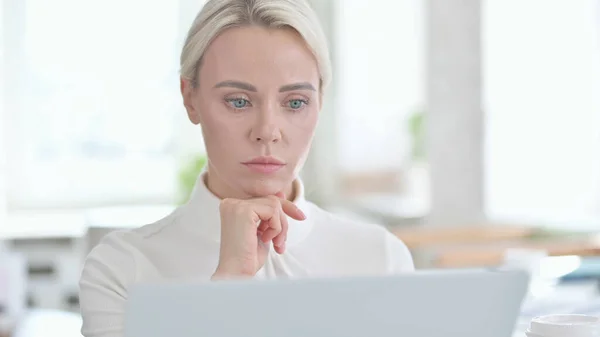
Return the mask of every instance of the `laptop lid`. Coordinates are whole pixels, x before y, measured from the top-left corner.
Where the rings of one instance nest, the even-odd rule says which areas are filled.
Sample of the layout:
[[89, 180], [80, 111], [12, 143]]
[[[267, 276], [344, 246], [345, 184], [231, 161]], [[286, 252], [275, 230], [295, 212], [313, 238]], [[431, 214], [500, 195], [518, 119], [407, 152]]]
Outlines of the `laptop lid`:
[[527, 274], [521, 271], [481, 270], [456, 270], [452, 271], [423, 271], [393, 276], [263, 281], [229, 281], [198, 283], [140, 284], [130, 290], [125, 319], [125, 337], [197, 337], [201, 336], [220, 337], [362, 337], [372, 336], [383, 337], [411, 336], [428, 337], [506, 337], [512, 334], [528, 284]]

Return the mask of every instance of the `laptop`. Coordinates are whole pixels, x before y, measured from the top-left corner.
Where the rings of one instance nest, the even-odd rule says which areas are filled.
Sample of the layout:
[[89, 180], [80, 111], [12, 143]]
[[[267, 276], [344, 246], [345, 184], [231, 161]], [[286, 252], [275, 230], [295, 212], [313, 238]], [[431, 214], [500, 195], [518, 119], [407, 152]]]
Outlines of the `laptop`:
[[131, 288], [125, 315], [125, 337], [203, 337], [399, 337], [508, 337], [512, 335], [528, 285], [528, 275], [522, 271], [496, 270], [456, 270], [452, 271], [423, 271], [392, 276], [256, 281], [229, 281], [194, 283], [140, 284]]

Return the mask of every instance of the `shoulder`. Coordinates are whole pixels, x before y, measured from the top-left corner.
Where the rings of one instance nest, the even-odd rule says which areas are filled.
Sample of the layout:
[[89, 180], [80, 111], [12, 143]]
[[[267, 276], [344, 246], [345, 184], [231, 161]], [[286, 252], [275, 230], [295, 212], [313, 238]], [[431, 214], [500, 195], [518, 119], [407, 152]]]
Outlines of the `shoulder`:
[[384, 259], [386, 263], [386, 269], [391, 272], [397, 272], [410, 271], [414, 270], [414, 265], [411, 253], [405, 244], [385, 227], [381, 225], [356, 221], [350, 218], [335, 214], [322, 209], [315, 205], [311, 204], [311, 214], [315, 216], [316, 226], [316, 230], [319, 235], [338, 242], [340, 246], [345, 246], [353, 250], [360, 250], [361, 246], [366, 254], [374, 256], [379, 259]]
[[104, 236], [90, 251], [85, 260], [80, 282], [84, 284], [89, 282], [106, 283], [105, 286], [116, 286], [123, 287], [134, 282], [137, 277], [138, 261], [144, 254], [144, 246], [151, 237], [160, 232], [166, 227], [171, 224], [176, 217], [176, 211], [171, 214], [156, 222], [133, 229], [121, 230], [115, 230]]
[[94, 285], [110, 288], [116, 292], [125, 291], [125, 287], [135, 281], [135, 272], [136, 268], [135, 253], [139, 245], [140, 237], [135, 231], [129, 230], [115, 231], [108, 234], [91, 250], [85, 260], [80, 281], [81, 288]]
[[122, 314], [128, 295], [128, 289], [147, 274], [143, 273], [148, 267], [146, 260], [149, 247], [160, 245], [164, 240], [160, 234], [176, 222], [173, 214], [154, 223], [130, 230], [118, 230], [105, 235], [91, 250], [85, 260], [79, 283], [80, 310], [83, 320], [82, 331], [84, 336], [103, 336], [110, 331], [122, 336], [123, 320]]
[[85, 260], [82, 276], [82, 281], [87, 277], [95, 276], [97, 278], [101, 276], [108, 277], [115, 281], [120, 281], [124, 283], [131, 283], [135, 281], [137, 268], [140, 257], [144, 256], [145, 247], [152, 241], [160, 239], [159, 233], [176, 222], [176, 211], [170, 215], [156, 222], [133, 229], [121, 230], [116, 230], [104, 236], [91, 250]]
[[79, 282], [79, 289], [80, 309], [83, 321], [81, 333], [85, 336], [98, 336], [109, 330], [119, 332], [123, 325], [123, 320], [121, 315], [127, 299], [128, 288], [135, 281], [136, 273], [136, 266], [134, 258], [134, 254], [137, 238], [135, 233], [131, 231], [118, 231], [106, 235], [89, 253], [85, 261]]

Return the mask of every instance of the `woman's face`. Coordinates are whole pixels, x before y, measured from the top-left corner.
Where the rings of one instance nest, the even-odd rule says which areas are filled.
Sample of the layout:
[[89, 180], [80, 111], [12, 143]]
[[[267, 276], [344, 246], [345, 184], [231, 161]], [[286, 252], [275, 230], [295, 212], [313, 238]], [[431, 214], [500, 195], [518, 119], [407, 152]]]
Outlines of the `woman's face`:
[[305, 161], [314, 133], [321, 104], [318, 70], [316, 60], [299, 35], [291, 29], [272, 29], [250, 26], [226, 30], [213, 41], [204, 55], [198, 76], [197, 85], [193, 88], [188, 81], [182, 80], [182, 92], [189, 117], [192, 122], [201, 125], [209, 161], [208, 185], [214, 193], [222, 197], [246, 198], [272, 195], [278, 192], [290, 194], [292, 182]]

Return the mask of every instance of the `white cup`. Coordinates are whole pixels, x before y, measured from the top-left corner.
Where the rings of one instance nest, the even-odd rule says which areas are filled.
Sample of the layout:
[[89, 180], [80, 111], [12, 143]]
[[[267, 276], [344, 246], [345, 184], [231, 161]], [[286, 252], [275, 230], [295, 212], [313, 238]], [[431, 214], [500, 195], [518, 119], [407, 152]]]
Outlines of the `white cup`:
[[600, 317], [584, 315], [550, 315], [537, 317], [532, 320], [529, 328], [526, 332], [527, 337], [600, 337]]

